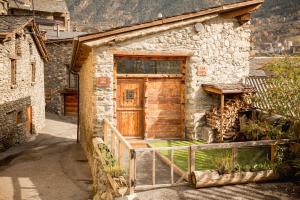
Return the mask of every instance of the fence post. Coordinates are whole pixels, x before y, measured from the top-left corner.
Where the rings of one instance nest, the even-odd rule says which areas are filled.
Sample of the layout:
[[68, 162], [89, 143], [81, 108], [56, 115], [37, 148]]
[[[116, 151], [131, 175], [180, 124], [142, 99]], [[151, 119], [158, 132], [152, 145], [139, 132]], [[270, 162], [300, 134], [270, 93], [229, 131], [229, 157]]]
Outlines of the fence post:
[[113, 133], [111, 133], [111, 152], [114, 157], [115, 155], [115, 134]]
[[156, 177], [155, 178], [156, 174], [155, 171], [156, 167], [156, 163], [155, 156], [156, 158], [155, 150], [153, 150], [152, 157], [152, 183], [154, 186], [156, 181], [155, 179]]
[[234, 165], [237, 161], [238, 148], [237, 147], [233, 147], [232, 150], [232, 161]]
[[104, 118], [103, 122], [103, 126], [104, 136], [103, 135], [104, 142], [107, 146], [108, 144], [107, 138], [108, 134], [108, 126]]
[[276, 146], [277, 145], [273, 144], [271, 146], [271, 161], [275, 161], [276, 157]]
[[134, 165], [136, 157], [136, 153], [134, 149], [129, 149], [129, 175], [128, 173], [129, 181], [129, 194], [133, 194], [134, 193], [135, 179], [134, 181], [135, 174], [134, 169]]
[[122, 149], [122, 144], [121, 140], [118, 140], [118, 162], [119, 166], [121, 166], [122, 156], [122, 152], [123, 154]]
[[170, 154], [171, 160], [171, 183], [173, 186], [174, 182], [174, 151], [172, 148], [171, 152], [171, 156]]
[[189, 149], [188, 163], [189, 165], [188, 164], [189, 168], [188, 170], [189, 172], [189, 177], [191, 177], [191, 174], [194, 170], [195, 172], [195, 161], [196, 155], [195, 157], [196, 150], [195, 152], [196, 148], [196, 146], [195, 148], [192, 144]]

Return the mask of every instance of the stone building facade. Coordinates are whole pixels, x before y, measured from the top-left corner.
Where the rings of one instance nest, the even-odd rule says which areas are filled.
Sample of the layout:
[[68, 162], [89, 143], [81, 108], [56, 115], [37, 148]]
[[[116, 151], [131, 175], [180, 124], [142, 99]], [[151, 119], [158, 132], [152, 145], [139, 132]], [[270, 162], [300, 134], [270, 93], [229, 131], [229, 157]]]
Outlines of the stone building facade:
[[[73, 42], [73, 38], [84, 33], [80, 32], [63, 32], [58, 35], [54, 32], [47, 32], [46, 37], [47, 37], [46, 44], [47, 49], [49, 54], [50, 61], [45, 64], [45, 87], [46, 107], [46, 111], [49, 112], [60, 115], [68, 115], [77, 116], [77, 103], [78, 99], [77, 92], [77, 76], [71, 73], [69, 69], [72, 55]], [[67, 99], [66, 105], [64, 104]]]
[[[119, 86], [117, 80], [121, 77], [125, 79], [129, 77], [139, 77], [129, 74], [120, 76], [116, 70], [116, 58], [123, 57], [134, 59], [138, 58], [155, 60], [184, 58], [184, 72], [177, 77], [183, 77], [184, 92], [183, 96], [184, 118], [183, 131], [186, 138], [197, 138], [201, 133], [205, 112], [219, 102], [218, 98], [210, 95], [203, 91], [201, 84], [232, 84], [244, 82], [249, 73], [250, 41], [250, 20], [241, 20], [244, 15], [248, 16], [249, 7], [257, 9], [261, 4], [254, 1], [248, 1], [243, 3], [234, 3], [227, 7], [220, 7], [183, 15], [114, 30], [102, 33], [88, 35], [80, 37], [74, 44], [72, 68], [74, 72], [78, 72], [80, 77], [80, 131], [84, 146], [89, 144], [90, 139], [93, 135], [102, 133], [102, 122], [105, 117], [118, 127], [119, 116], [115, 114], [120, 100]], [[133, 98], [132, 91], [127, 89], [125, 98]], [[146, 91], [146, 99], [155, 94]], [[145, 123], [150, 119], [146, 112]], [[127, 124], [133, 123], [129, 117]], [[147, 91], [148, 84], [143, 85]]]
[[[53, 1], [47, 0], [17, 0], [19, 1], [12, 0], [8, 0], [9, 5], [8, 14], [11, 15], [17, 15], [21, 16], [30, 15], [34, 14], [32, 10], [34, 9], [36, 18], [36, 22], [39, 26], [40, 30], [45, 31], [57, 30], [62, 31], [70, 31], [70, 16], [65, 0], [57, 0]], [[33, 1], [33, 6], [32, 4]]]
[[[0, 89], [1, 96], [0, 97], [0, 151], [4, 150], [16, 144], [24, 142], [27, 138], [36, 133], [43, 128], [45, 120], [44, 76], [44, 62], [48, 60], [47, 52], [42, 40], [40, 40], [39, 32], [32, 18], [24, 17], [0, 16]], [[34, 35], [28, 34], [34, 32]], [[22, 29], [19, 27], [25, 27]]]
[[[55, 42], [48, 41], [46, 44], [49, 54], [50, 60], [52, 60], [45, 65], [45, 81], [46, 111], [60, 115], [64, 115], [64, 93], [65, 89], [70, 88], [70, 81], [69, 64], [71, 59], [72, 49], [72, 41], [68, 40], [63, 41]], [[73, 84], [71, 88], [76, 89], [76, 85]]]

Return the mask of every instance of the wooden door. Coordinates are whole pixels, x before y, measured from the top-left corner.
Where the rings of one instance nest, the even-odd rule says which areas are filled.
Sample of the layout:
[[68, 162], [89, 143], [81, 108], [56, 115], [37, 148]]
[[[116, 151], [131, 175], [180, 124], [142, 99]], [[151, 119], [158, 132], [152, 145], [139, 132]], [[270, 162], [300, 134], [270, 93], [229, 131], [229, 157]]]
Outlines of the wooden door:
[[163, 79], [149, 79], [146, 84], [146, 88], [145, 115], [145, 134], [147, 138], [183, 138], [183, 114], [182, 105], [182, 84], [180, 78], [165, 78]]
[[117, 82], [117, 127], [121, 134], [127, 137], [132, 137], [143, 138], [144, 110], [144, 79], [118, 79]]
[[32, 106], [28, 106], [27, 109], [27, 115], [26, 130], [27, 130], [26, 133], [27, 135], [31, 135], [33, 133], [32, 128]]
[[64, 103], [65, 108], [64, 111], [64, 115], [69, 116], [77, 116], [78, 112], [78, 95], [76, 94], [65, 94], [64, 99], [65, 100]]

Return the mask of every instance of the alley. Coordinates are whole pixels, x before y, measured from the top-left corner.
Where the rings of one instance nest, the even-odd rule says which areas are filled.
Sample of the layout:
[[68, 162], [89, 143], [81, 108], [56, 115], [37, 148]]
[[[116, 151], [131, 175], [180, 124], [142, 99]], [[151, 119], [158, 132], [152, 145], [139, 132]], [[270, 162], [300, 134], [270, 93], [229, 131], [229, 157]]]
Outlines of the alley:
[[76, 124], [60, 119], [53, 115], [48, 115], [45, 127], [36, 138], [26, 144], [11, 148], [6, 152], [0, 154], [0, 200], [77, 200], [84, 200], [91, 199], [91, 177], [87, 161], [79, 144], [76, 143]]

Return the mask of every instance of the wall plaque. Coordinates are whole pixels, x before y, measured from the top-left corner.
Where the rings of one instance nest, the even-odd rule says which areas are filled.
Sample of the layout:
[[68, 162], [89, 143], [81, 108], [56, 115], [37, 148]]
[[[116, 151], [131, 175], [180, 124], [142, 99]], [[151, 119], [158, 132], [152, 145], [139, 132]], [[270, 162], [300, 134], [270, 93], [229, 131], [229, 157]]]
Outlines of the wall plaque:
[[205, 66], [202, 66], [198, 67], [197, 71], [197, 75], [200, 76], [207, 76], [207, 67]]
[[110, 85], [110, 78], [108, 77], [97, 77], [96, 82], [96, 86], [100, 88], [108, 88]]

